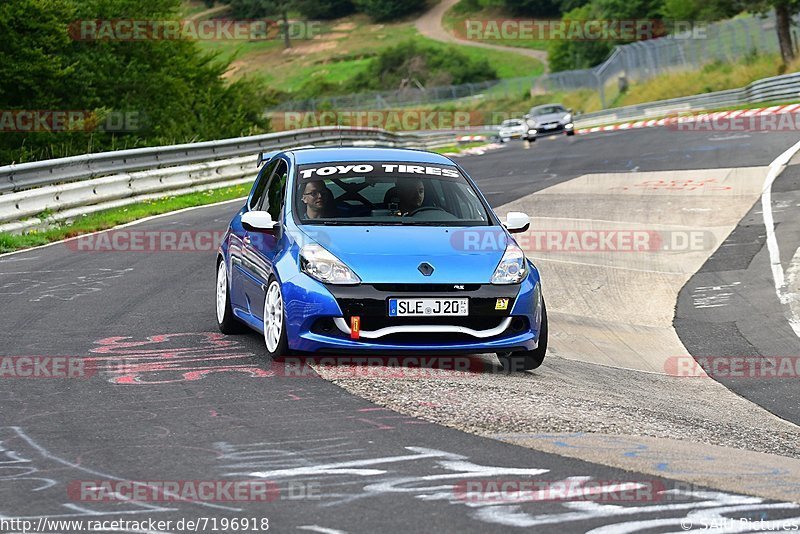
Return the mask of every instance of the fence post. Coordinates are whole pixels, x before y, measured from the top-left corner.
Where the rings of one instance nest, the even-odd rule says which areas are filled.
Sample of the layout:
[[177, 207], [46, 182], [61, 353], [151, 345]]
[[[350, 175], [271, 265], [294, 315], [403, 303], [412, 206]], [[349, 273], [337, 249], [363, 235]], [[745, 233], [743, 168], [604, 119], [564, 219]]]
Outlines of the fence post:
[[591, 72], [595, 77], [597, 81], [598, 87], [598, 91], [602, 109], [606, 109], [605, 88], [604, 83], [602, 79], [599, 74], [594, 71]]

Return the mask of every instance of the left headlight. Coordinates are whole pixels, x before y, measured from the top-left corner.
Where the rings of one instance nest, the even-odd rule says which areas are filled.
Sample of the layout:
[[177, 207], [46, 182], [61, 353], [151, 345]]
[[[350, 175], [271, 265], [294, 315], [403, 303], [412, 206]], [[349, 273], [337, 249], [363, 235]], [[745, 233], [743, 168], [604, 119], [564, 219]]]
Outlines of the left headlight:
[[316, 244], [309, 244], [302, 247], [299, 256], [301, 270], [313, 278], [321, 282], [328, 284], [339, 284], [344, 285], [351, 284], [358, 284], [362, 281], [349, 267], [331, 253], [321, 246]]
[[515, 284], [521, 282], [527, 274], [524, 252], [516, 245], [511, 242], [507, 247], [504, 254], [491, 279], [491, 284]]
[[572, 122], [572, 115], [570, 112], [563, 117], [561, 122], [564, 124], [566, 124]]

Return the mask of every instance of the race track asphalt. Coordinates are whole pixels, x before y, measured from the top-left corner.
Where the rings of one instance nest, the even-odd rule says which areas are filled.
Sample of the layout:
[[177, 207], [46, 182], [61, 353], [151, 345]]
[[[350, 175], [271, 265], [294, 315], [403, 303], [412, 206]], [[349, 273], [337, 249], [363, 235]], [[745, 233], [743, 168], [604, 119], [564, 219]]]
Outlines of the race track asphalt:
[[[800, 515], [795, 504], [693, 488], [661, 478], [564, 457], [465, 433], [392, 412], [362, 399], [317, 376], [291, 377], [265, 358], [259, 334], [225, 337], [217, 333], [214, 315], [214, 251], [180, 252], [79, 251], [68, 242], [0, 257], [0, 345], [4, 356], [72, 356], [84, 358], [98, 371], [93, 377], [69, 379], [0, 379], [0, 518], [171, 520], [217, 517], [268, 518], [272, 532], [490, 532], [534, 527], [536, 532], [624, 532], [649, 528], [654, 532], [679, 531], [686, 518], [736, 511], [738, 517], [771, 520]], [[654, 129], [540, 140], [527, 150], [519, 143], [484, 155], [459, 158], [495, 207], [588, 173], [661, 171], [766, 166], [797, 139], [786, 133], [734, 135]], [[273, 502], [93, 502], [74, 498], [76, 481], [196, 481], [268, 479], [281, 490]], [[574, 502], [551, 500], [470, 501], [453, 489], [470, 482], [513, 479], [545, 484], [578, 478], [589, 477], [603, 485], [634, 483], [672, 491], [657, 497], [614, 502]], [[129, 231], [222, 231], [238, 206], [236, 202], [165, 216], [128, 227]], [[675, 324], [682, 339], [699, 339], [687, 346], [714, 354], [730, 349], [730, 318], [720, 328], [706, 329], [711, 316], [682, 304]], [[786, 419], [797, 419], [796, 393], [787, 382], [783, 395], [767, 396], [761, 389], [725, 384]], [[793, 344], [777, 310], [763, 316]], [[768, 287], [752, 299], [773, 309]], [[753, 266], [736, 263], [742, 277]]]

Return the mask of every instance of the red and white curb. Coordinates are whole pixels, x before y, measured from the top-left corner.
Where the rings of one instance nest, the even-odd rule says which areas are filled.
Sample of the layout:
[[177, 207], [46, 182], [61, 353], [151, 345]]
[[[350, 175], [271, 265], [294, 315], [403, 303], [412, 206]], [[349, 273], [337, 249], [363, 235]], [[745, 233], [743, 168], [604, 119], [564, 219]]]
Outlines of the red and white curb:
[[[789, 105], [750, 109], [709, 113], [688, 114], [671, 116], [656, 120], [643, 120], [600, 127], [585, 128], [577, 129], [576, 133], [580, 134], [633, 129], [689, 123], [712, 123], [724, 120], [743, 119], [749, 117], [786, 114], [800, 111], [800, 104]], [[726, 130], [734, 130], [738, 129], [730, 126]], [[741, 129], [745, 130], [753, 128], [742, 127]]]
[[498, 143], [492, 143], [486, 145], [475, 147], [469, 148], [457, 153], [443, 153], [444, 156], [449, 157], [459, 157], [469, 155], [482, 155], [487, 152], [499, 149], [504, 147], [505, 145]]

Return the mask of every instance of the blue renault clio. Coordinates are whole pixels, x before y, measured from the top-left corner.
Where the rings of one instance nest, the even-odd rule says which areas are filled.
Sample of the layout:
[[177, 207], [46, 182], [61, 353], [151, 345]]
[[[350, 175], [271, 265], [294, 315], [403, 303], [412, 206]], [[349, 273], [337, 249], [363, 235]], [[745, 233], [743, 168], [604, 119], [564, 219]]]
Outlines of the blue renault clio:
[[263, 333], [268, 354], [276, 360], [292, 352], [321, 354], [496, 353], [504, 367], [511, 370], [535, 369], [543, 363], [547, 345], [547, 317], [538, 270], [526, 257], [511, 235], [529, 229], [529, 216], [512, 211], [502, 224], [465, 170], [445, 156], [413, 149], [339, 148], [300, 148], [275, 154], [262, 165], [246, 202], [233, 218], [221, 244], [217, 258], [216, 315], [222, 333], [239, 333], [245, 326]]

